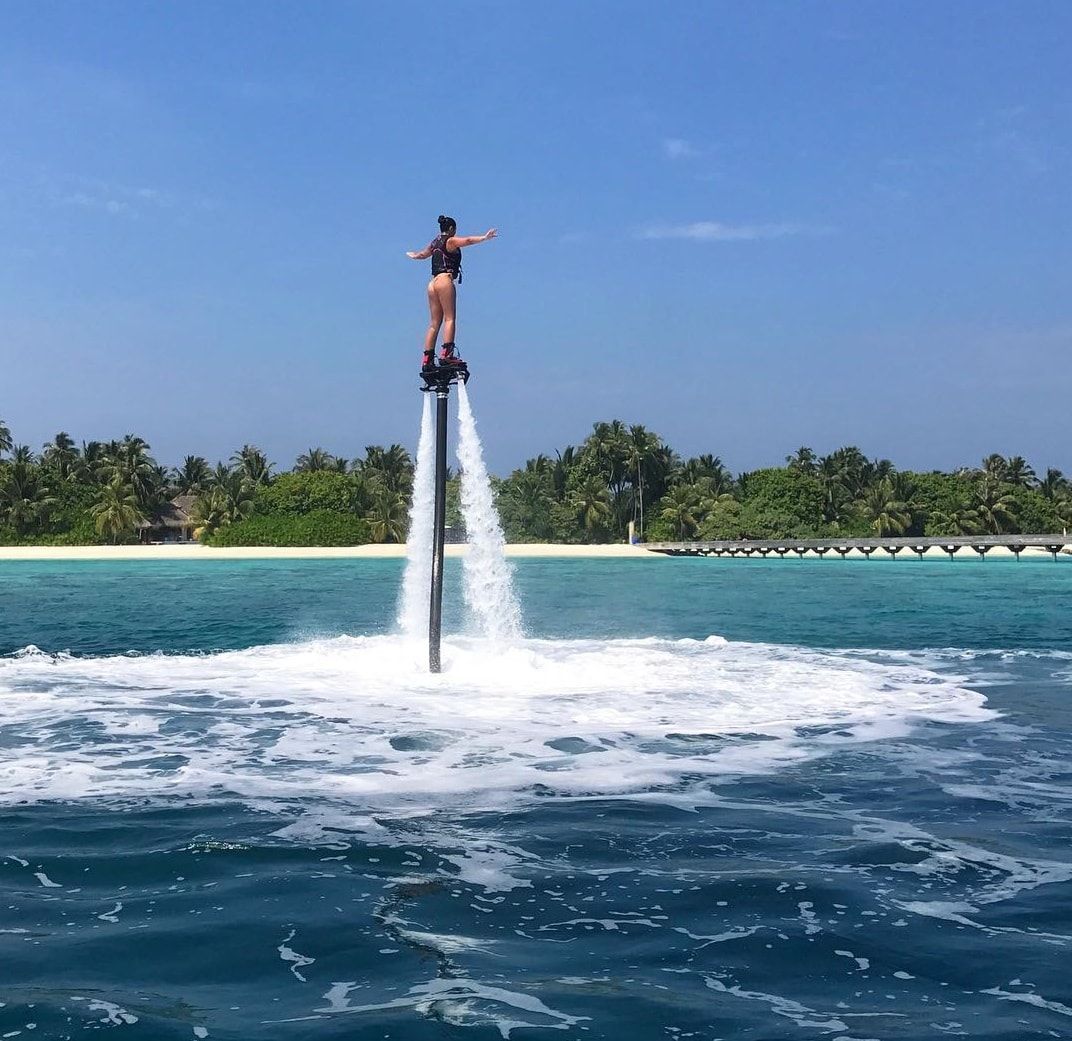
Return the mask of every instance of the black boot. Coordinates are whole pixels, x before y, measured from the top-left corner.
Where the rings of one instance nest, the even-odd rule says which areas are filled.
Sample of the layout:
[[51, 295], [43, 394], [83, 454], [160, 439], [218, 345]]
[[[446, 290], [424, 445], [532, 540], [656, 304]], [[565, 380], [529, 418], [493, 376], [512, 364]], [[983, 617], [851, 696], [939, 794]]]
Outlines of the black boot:
[[465, 362], [455, 353], [456, 349], [454, 342], [443, 343], [440, 364], [446, 366], [464, 366]]

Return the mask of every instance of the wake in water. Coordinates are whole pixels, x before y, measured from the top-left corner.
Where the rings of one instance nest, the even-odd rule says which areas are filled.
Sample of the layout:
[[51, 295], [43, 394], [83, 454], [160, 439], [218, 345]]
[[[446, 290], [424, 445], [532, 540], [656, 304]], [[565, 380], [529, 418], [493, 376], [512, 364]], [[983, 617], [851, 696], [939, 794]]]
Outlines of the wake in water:
[[406, 563], [403, 579], [398, 619], [401, 630], [410, 639], [426, 637], [428, 632], [434, 509], [434, 470], [435, 430], [432, 395], [423, 394], [423, 408], [406, 547]]
[[464, 595], [478, 632], [494, 642], [501, 643], [517, 640], [521, 634], [521, 612], [513, 586], [512, 570], [504, 555], [504, 539], [483, 457], [482, 447], [464, 383], [459, 383], [459, 436], [457, 452], [461, 468], [461, 505], [469, 542], [469, 551], [464, 561]]
[[647, 792], [647, 798], [704, 799], [711, 778], [767, 772], [864, 742], [904, 735], [917, 721], [974, 722], [992, 718], [983, 697], [917, 665], [877, 663], [839, 654], [721, 640], [520, 640], [505, 648], [457, 638], [444, 642], [445, 675], [435, 677], [410, 660], [403, 637], [340, 637], [308, 643], [266, 646], [212, 655], [159, 655], [81, 659], [32, 651], [0, 660], [0, 722], [6, 737], [0, 760], [0, 796], [17, 801], [95, 796], [215, 796], [228, 792], [247, 799], [340, 799], [375, 812], [519, 805], [554, 794], [573, 798]]

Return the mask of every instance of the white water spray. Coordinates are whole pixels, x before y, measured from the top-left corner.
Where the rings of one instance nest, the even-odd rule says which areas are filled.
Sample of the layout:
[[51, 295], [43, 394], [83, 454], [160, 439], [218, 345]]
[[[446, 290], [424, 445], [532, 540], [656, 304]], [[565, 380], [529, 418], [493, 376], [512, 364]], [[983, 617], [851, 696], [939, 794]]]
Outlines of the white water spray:
[[399, 625], [405, 636], [414, 640], [428, 635], [433, 536], [435, 428], [432, 395], [424, 394], [423, 408], [406, 547], [406, 561], [398, 617]]
[[512, 580], [512, 570], [504, 555], [504, 538], [484, 462], [481, 444], [464, 383], [458, 383], [459, 419], [458, 459], [461, 465], [461, 505], [470, 548], [463, 567], [465, 601], [476, 622], [480, 633], [495, 642], [506, 642], [521, 638], [521, 613]]

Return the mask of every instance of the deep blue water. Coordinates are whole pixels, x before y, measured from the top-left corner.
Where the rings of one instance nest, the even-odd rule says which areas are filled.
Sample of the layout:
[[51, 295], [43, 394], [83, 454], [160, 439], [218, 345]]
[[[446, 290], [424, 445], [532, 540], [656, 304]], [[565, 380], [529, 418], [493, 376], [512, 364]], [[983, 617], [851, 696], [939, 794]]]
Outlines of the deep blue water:
[[[538, 1038], [1072, 1038], [1072, 561], [710, 561], [518, 561], [517, 579], [529, 640], [508, 650], [451, 637], [443, 677], [427, 677], [417, 649], [393, 635], [399, 561], [0, 563], [0, 1036], [56, 1039], [102, 1030], [145, 1039]], [[449, 568], [446, 631], [465, 630], [455, 567]]]

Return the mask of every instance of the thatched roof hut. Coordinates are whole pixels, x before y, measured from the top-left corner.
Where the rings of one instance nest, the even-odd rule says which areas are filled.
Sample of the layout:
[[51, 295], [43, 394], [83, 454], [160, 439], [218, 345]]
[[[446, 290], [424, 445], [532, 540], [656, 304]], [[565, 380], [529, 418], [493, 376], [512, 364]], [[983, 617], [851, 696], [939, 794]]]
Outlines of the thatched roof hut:
[[151, 517], [137, 524], [142, 542], [181, 541], [192, 541], [195, 525], [193, 519], [197, 496], [192, 494], [183, 494], [174, 498]]

